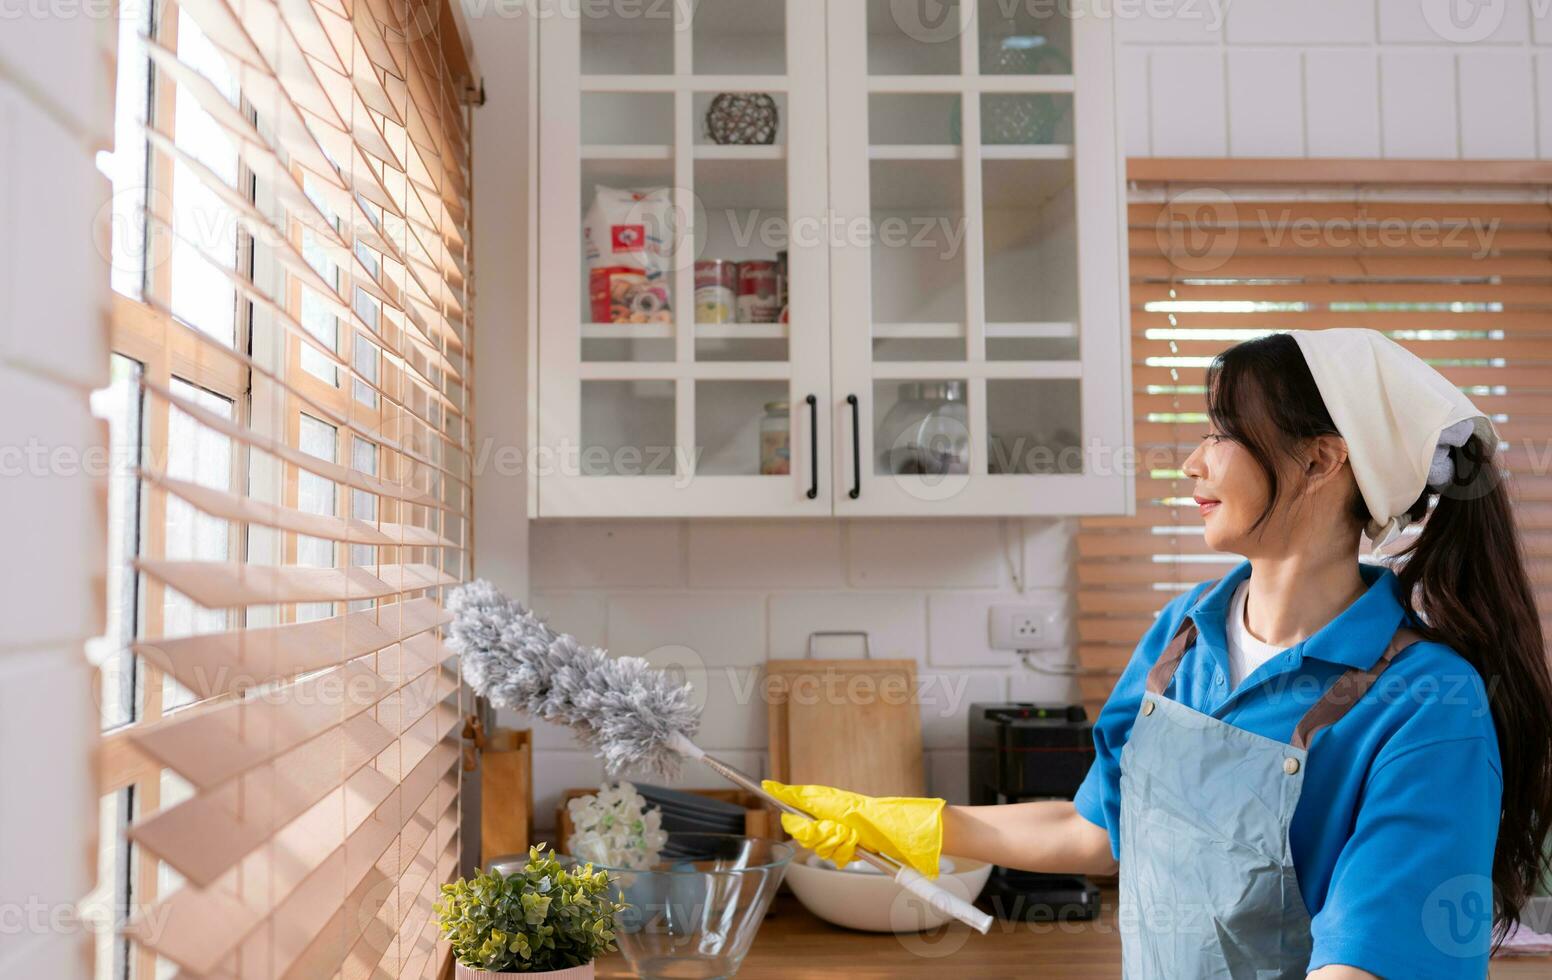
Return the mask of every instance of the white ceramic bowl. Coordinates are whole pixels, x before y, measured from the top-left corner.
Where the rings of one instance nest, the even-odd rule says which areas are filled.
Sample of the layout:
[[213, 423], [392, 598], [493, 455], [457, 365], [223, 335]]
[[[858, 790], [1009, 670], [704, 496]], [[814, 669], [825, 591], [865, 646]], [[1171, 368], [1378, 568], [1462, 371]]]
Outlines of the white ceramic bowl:
[[[836, 869], [832, 863], [800, 848], [788, 867], [785, 880], [803, 905], [817, 917], [843, 927], [872, 932], [915, 932], [934, 928], [951, 919], [896, 884], [893, 880], [861, 861], [855, 861], [845, 870]], [[940, 859], [940, 873], [935, 882], [966, 901], [974, 901], [988, 880], [992, 866], [983, 862], [945, 856]]]

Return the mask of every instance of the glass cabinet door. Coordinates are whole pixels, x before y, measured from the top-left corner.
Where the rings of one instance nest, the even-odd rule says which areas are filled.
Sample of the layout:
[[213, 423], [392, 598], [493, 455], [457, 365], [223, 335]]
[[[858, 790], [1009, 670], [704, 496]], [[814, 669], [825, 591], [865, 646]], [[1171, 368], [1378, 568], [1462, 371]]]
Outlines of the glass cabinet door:
[[836, 512], [840, 514], [1076, 514], [1125, 512], [1128, 502], [1126, 380], [1120, 165], [1116, 147], [1111, 29], [1102, 9], [1020, 0], [857, 0], [829, 3], [830, 189], [835, 223], [846, 231], [831, 247], [831, 274]]
[[824, 0], [707, 0], [612, 4], [562, 0], [540, 26], [539, 445], [539, 516], [617, 516], [818, 515], [831, 513], [825, 42]]

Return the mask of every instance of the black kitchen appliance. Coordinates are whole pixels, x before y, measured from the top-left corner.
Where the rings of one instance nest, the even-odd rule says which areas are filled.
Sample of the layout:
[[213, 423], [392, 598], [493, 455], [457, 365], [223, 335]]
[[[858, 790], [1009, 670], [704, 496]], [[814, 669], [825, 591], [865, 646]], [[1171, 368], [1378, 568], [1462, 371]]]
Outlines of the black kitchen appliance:
[[[973, 704], [969, 711], [970, 800], [973, 805], [1005, 804], [1051, 799], [1072, 800], [1095, 757], [1091, 725], [1082, 706], [1025, 703]], [[1002, 918], [1035, 921], [1081, 921], [1095, 918], [1099, 908], [1099, 892], [1084, 876], [1035, 873], [995, 867], [981, 897], [990, 903], [990, 911]]]

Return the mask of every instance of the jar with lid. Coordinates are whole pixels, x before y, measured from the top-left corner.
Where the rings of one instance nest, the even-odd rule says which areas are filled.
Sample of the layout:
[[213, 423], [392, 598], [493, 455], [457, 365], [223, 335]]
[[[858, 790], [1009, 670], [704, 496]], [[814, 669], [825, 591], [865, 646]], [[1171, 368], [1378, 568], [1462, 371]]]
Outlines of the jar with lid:
[[964, 381], [924, 381], [901, 383], [897, 389], [897, 400], [879, 425], [876, 442], [880, 472], [896, 475], [960, 475], [969, 472], [969, 433]]
[[765, 403], [764, 408], [765, 413], [760, 422], [760, 474], [765, 475], [788, 475], [791, 471], [789, 403], [783, 400]]

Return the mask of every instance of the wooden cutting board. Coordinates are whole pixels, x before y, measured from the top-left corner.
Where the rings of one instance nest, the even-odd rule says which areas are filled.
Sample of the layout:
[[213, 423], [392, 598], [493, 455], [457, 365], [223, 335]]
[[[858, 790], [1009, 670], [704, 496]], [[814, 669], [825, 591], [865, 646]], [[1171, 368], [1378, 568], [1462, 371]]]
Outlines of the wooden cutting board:
[[915, 661], [906, 659], [878, 660], [797, 659], [766, 662], [770, 767], [773, 779], [790, 784], [823, 784], [874, 796], [924, 796], [925, 780]]

